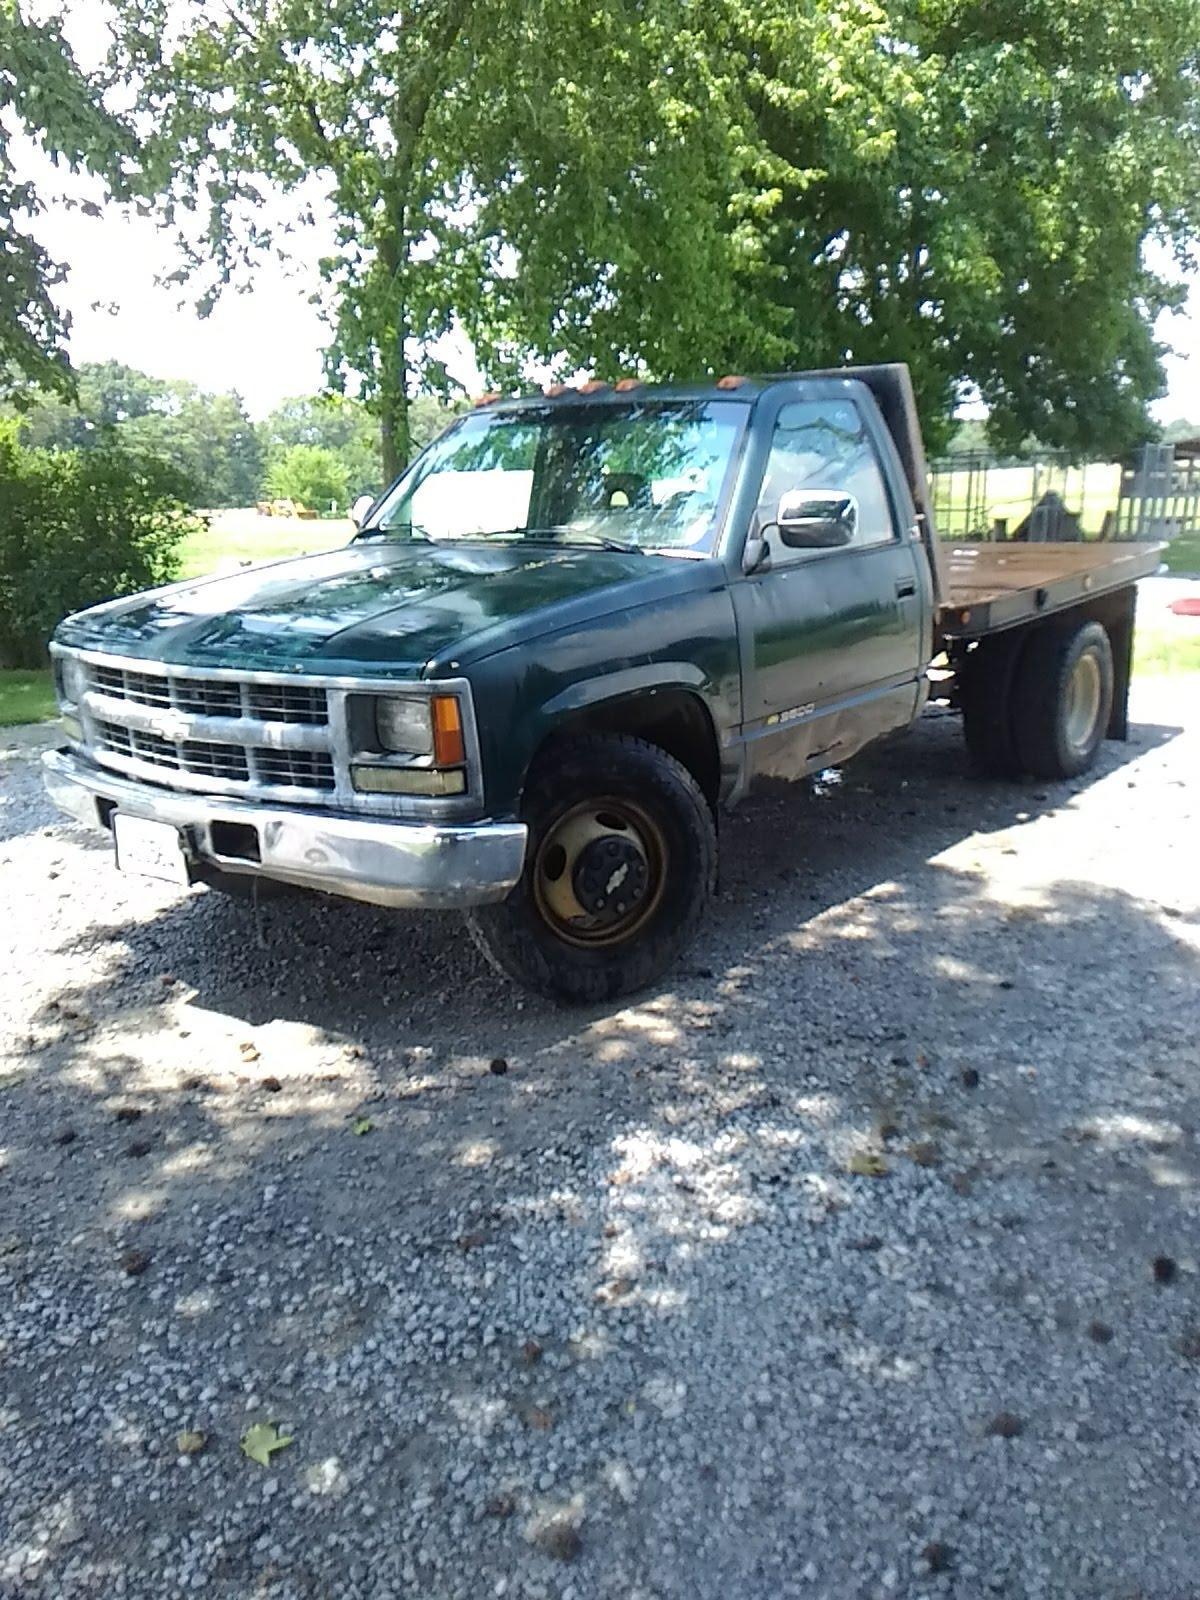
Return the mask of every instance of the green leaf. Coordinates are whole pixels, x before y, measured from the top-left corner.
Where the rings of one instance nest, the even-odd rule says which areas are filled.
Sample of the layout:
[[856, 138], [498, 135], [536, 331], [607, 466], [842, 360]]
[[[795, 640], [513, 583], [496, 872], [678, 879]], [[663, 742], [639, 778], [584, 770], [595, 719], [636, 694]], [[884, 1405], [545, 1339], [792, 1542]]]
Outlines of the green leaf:
[[371, 1118], [365, 1117], [360, 1117], [355, 1119], [352, 1125], [352, 1132], [358, 1136], [363, 1136], [372, 1132], [375, 1126]]
[[272, 1454], [289, 1446], [294, 1442], [292, 1436], [281, 1436], [273, 1423], [260, 1423], [252, 1426], [244, 1433], [240, 1442], [243, 1453], [252, 1460], [264, 1466], [270, 1466]]

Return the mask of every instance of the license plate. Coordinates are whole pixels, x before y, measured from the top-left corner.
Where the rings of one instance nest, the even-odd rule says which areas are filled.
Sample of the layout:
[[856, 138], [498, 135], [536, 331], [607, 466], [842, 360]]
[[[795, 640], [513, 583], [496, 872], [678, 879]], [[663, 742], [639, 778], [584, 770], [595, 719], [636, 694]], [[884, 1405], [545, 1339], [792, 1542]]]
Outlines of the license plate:
[[113, 817], [117, 864], [123, 872], [164, 880], [186, 888], [189, 881], [186, 862], [179, 830], [170, 824], [118, 812]]

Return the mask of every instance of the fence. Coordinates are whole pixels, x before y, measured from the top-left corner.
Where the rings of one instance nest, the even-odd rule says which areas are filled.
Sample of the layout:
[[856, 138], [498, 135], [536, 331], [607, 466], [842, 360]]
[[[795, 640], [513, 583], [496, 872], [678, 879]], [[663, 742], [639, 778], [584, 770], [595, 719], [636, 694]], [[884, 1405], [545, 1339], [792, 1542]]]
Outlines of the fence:
[[940, 536], [958, 541], [993, 540], [1162, 539], [1200, 530], [1200, 457], [1180, 454], [1172, 445], [1146, 445], [1132, 464], [1079, 463], [1064, 453], [1043, 452], [1019, 464], [981, 451], [947, 457], [931, 463], [931, 486], [935, 518]]

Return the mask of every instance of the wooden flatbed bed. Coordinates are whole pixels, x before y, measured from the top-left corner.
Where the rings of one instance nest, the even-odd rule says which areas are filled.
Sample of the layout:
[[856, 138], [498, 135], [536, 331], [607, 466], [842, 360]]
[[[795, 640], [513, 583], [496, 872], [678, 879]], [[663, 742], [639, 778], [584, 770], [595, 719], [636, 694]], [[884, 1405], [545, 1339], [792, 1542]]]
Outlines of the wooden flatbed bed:
[[1095, 542], [1062, 544], [983, 543], [940, 547], [942, 599], [938, 605], [937, 626], [942, 638], [966, 641], [984, 637], [1125, 588], [1154, 573], [1160, 562], [1164, 544]]

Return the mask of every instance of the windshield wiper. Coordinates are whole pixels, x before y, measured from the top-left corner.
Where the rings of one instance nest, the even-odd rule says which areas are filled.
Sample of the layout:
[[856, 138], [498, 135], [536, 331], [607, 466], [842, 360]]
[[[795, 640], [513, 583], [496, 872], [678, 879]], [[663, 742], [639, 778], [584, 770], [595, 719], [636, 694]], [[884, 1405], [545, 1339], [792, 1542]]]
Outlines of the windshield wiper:
[[435, 542], [427, 530], [418, 525], [407, 523], [383, 527], [377, 526], [361, 529], [352, 542], [373, 538], [407, 538], [417, 541], [431, 543]]
[[513, 528], [490, 533], [471, 536], [477, 538], [522, 540], [530, 542], [541, 542], [584, 545], [620, 553], [642, 553], [642, 547], [637, 544], [618, 540], [606, 535], [583, 532], [562, 528]]

